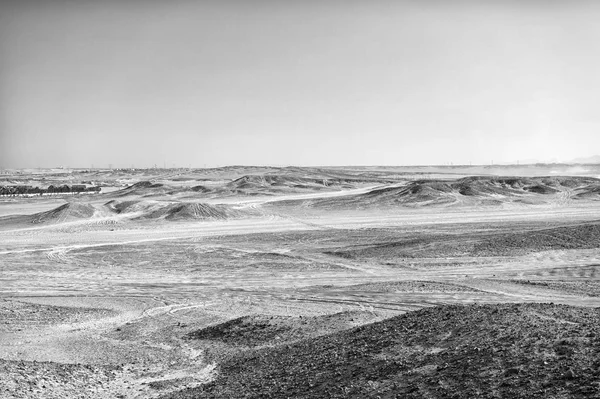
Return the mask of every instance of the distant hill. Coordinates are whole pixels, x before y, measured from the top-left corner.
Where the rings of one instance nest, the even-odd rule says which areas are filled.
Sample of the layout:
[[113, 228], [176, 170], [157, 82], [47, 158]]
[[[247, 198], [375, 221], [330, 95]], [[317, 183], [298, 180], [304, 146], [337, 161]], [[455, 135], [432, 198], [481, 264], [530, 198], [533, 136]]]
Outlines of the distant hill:
[[573, 159], [570, 163], [589, 164], [600, 164], [600, 155], [593, 155], [595, 156], [586, 157], [582, 157]]
[[401, 206], [460, 205], [499, 205], [504, 203], [513, 202], [527, 204], [542, 203], [570, 197], [576, 199], [597, 199], [600, 192], [600, 179], [588, 177], [553, 176], [547, 177], [531, 177], [472, 176], [454, 180], [418, 180], [410, 182], [405, 185], [377, 188], [363, 194], [315, 200], [311, 202], [304, 202], [305, 206], [330, 208], [334, 207], [353, 208], [363, 208]]

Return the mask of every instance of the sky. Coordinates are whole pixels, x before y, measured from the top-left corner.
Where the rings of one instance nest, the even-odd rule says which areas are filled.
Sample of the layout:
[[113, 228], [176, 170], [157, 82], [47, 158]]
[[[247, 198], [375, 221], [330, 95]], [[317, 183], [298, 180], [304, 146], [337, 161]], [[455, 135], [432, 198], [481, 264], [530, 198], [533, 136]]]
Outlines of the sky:
[[515, 1], [281, 0], [156, 1], [152, 0], [5, 0], [0, 3], [0, 168], [69, 167], [205, 167], [232, 165], [365, 165], [483, 164], [522, 161], [561, 161], [600, 154], [600, 1]]

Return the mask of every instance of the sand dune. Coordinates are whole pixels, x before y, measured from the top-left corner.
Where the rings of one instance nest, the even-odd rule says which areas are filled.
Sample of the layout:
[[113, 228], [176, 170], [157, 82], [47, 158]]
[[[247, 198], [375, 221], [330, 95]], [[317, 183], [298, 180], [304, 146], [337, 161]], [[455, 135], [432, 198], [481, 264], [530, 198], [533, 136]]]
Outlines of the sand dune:
[[212, 219], [226, 219], [240, 217], [245, 214], [241, 212], [222, 205], [212, 205], [201, 203], [178, 203], [169, 205], [150, 213], [144, 215], [144, 218], [163, 218], [167, 220], [191, 220], [195, 219], [199, 220]]
[[11, 216], [1, 218], [4, 227], [32, 224], [60, 225], [66, 223], [72, 224], [74, 222], [90, 220], [99, 220], [124, 222], [128, 220], [133, 221], [140, 220], [163, 219], [167, 221], [222, 220], [253, 216], [252, 212], [238, 210], [226, 205], [213, 205], [202, 203], [190, 203], [148, 200], [132, 200], [122, 201], [112, 200], [102, 205], [83, 203], [67, 203], [51, 210], [37, 213], [31, 215]]
[[213, 205], [202, 203], [175, 202], [144, 200], [138, 201], [117, 201], [113, 200], [105, 204], [106, 207], [114, 212], [124, 216], [129, 215], [131, 219], [163, 219], [171, 221], [180, 220], [222, 220], [232, 218], [238, 218], [248, 214], [224, 205]]
[[512, 203], [537, 204], [563, 201], [571, 196], [586, 197], [597, 195], [599, 191], [600, 180], [587, 177], [504, 177], [477, 176], [451, 180], [416, 180], [404, 185], [392, 185], [376, 189], [364, 194], [333, 199], [315, 200], [304, 205], [319, 207], [353, 207], [360, 208], [394, 206], [468, 205], [499, 205], [505, 203]]
[[101, 209], [91, 204], [79, 203], [67, 203], [49, 211], [37, 213], [32, 215], [17, 217], [13, 219], [15, 220], [37, 224], [46, 223], [53, 223], [57, 224], [67, 222], [84, 219], [88, 219], [103, 213]]
[[289, 193], [316, 192], [349, 189], [356, 188], [357, 185], [375, 181], [380, 182], [389, 182], [389, 180], [363, 178], [340, 177], [330, 176], [324, 173], [317, 176], [304, 176], [295, 170], [288, 173], [276, 174], [260, 174], [244, 175], [228, 181], [222, 182], [206, 181], [205, 183], [193, 185], [194, 179], [189, 178], [173, 178], [168, 180], [170, 184], [150, 181], [142, 181], [104, 196], [117, 199], [126, 197], [137, 198], [174, 199], [209, 198], [219, 198], [239, 196], [271, 196]]
[[265, 174], [261, 175], [245, 175], [219, 186], [211, 186], [199, 185], [194, 187], [190, 190], [203, 194], [209, 194], [214, 197], [219, 197], [240, 195], [244, 196], [265, 195], [273, 195], [291, 193], [314, 192], [332, 190], [350, 189], [355, 188], [357, 184], [363, 183], [362, 180], [325, 177], [321, 178], [317, 177], [306, 177], [293, 174], [288, 175], [284, 174]]
[[583, 200], [596, 200], [600, 199], [600, 183], [597, 182], [592, 184], [582, 187], [577, 188], [573, 196], [574, 199]]
[[163, 195], [168, 193], [174, 191], [174, 188], [160, 183], [153, 183], [149, 181], [141, 181], [121, 190], [110, 193], [111, 197], [122, 197], [126, 196], [147, 197], [152, 196]]

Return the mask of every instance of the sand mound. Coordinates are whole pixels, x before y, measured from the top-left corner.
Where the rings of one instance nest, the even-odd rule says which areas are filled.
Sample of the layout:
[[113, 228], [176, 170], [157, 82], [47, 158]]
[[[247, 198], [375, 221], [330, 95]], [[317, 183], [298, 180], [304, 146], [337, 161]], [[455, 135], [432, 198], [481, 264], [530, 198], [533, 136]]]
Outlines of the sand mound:
[[171, 221], [186, 220], [222, 220], [244, 216], [242, 212], [223, 205], [211, 205], [203, 203], [187, 203], [144, 200], [140, 201], [116, 201], [112, 200], [104, 205], [113, 212], [123, 215], [128, 215], [133, 219], [163, 219]]
[[279, 175], [270, 174], [266, 175], [245, 175], [222, 185], [214, 185], [210, 186], [202, 185], [192, 186], [189, 191], [200, 194], [203, 196], [220, 197], [235, 196], [264, 196], [282, 194], [320, 191], [347, 188], [354, 188], [357, 182], [350, 179], [304, 177], [292, 175]]
[[600, 309], [582, 308], [545, 304], [503, 304], [499, 305], [444, 306], [424, 309], [382, 321], [329, 335], [274, 347], [247, 351], [225, 361], [219, 366], [219, 374], [215, 381], [206, 385], [163, 396], [163, 398], [322, 398], [374, 397], [389, 398], [509, 397], [514, 398], [585, 398], [598, 396], [600, 339], [597, 328], [600, 323]]
[[509, 196], [520, 195], [525, 193], [544, 194], [553, 194], [587, 184], [596, 179], [577, 177], [534, 177], [530, 178], [518, 177], [469, 177], [461, 179], [451, 185], [456, 190], [463, 195], [494, 195]]
[[397, 186], [380, 188], [374, 189], [364, 194], [310, 201], [305, 201], [303, 205], [326, 208], [354, 208], [359, 209], [376, 207], [399, 206], [414, 206], [437, 205], [451, 204], [457, 202], [455, 191], [452, 187], [450, 182], [440, 181], [419, 180], [410, 183], [404, 186]]
[[346, 188], [350, 188], [354, 187], [355, 180], [350, 179], [330, 178], [325, 177], [323, 178], [307, 177], [292, 175], [267, 174], [269, 175], [246, 175], [227, 183], [226, 187], [231, 190], [252, 191], [258, 190], [279, 191], [276, 189], [287, 190], [320, 190], [332, 187]]
[[369, 173], [356, 175], [347, 174], [317, 169], [289, 168], [283, 168], [277, 173], [249, 174], [243, 175], [223, 184], [200, 184], [187, 189], [191, 193], [196, 193], [204, 197], [251, 196], [261, 196], [303, 193], [312, 193], [322, 191], [332, 191], [356, 188], [361, 185], [377, 183], [384, 184], [396, 181], [373, 176]]
[[67, 203], [52, 210], [35, 214], [28, 217], [31, 223], [58, 223], [90, 218], [96, 214], [97, 210], [93, 205], [76, 203]]
[[105, 206], [113, 212], [122, 215], [128, 215], [132, 217], [152, 214], [156, 212], [160, 213], [170, 206], [174, 205], [175, 203], [168, 201], [162, 201], [146, 199], [142, 200], [131, 200], [121, 201], [113, 200], [106, 203]]
[[128, 201], [120, 201], [112, 200], [103, 205], [111, 211], [118, 214], [124, 213], [128, 213], [142, 210], [145, 208], [140, 205], [144, 201], [134, 201], [136, 200]]
[[185, 203], [183, 204], [174, 204], [164, 209], [165, 211], [165, 219], [170, 220], [182, 220], [197, 219], [201, 220], [210, 219], [228, 219], [241, 216], [241, 213], [228, 207], [221, 205], [211, 205], [203, 203]]
[[319, 207], [346, 207], [363, 208], [385, 206], [420, 206], [462, 204], [496, 205], [508, 202], [539, 203], [552, 200], [552, 196], [562, 193], [570, 193], [582, 189], [580, 197], [595, 195], [594, 191], [600, 194], [600, 180], [586, 177], [507, 177], [475, 176], [454, 180], [415, 180], [403, 186], [383, 187], [360, 195], [321, 200], [317, 200], [307, 204]]
[[111, 200], [104, 205], [112, 212], [123, 215], [129, 215], [133, 219], [163, 219], [171, 221], [188, 220], [222, 220], [239, 217], [246, 215], [240, 211], [236, 210], [224, 205], [211, 205], [204, 203], [188, 203], [146, 200], [134, 201], [119, 201]]
[[250, 189], [263, 188], [268, 187], [272, 185], [275, 179], [271, 177], [260, 175], [247, 175], [234, 180], [227, 184], [227, 187], [234, 189]]
[[146, 197], [162, 195], [169, 194], [173, 192], [174, 188], [163, 184], [157, 183], [153, 183], [149, 181], [142, 181], [132, 185], [121, 190], [110, 193], [111, 197], [118, 197], [131, 196]]
[[591, 184], [584, 187], [579, 187], [573, 197], [574, 199], [578, 199], [582, 200], [589, 199], [595, 200], [600, 199], [600, 182], [595, 184]]
[[392, 200], [397, 203], [402, 203], [406, 204], [413, 203], [434, 203], [439, 204], [456, 202], [452, 194], [454, 189], [449, 183], [441, 181], [427, 181], [423, 180], [409, 183], [407, 186], [399, 188], [391, 188], [377, 189], [365, 194], [364, 197], [369, 199], [386, 200]]
[[535, 177], [531, 178], [519, 177], [502, 177], [474, 176], [448, 182], [442, 181], [431, 181], [423, 180], [410, 183], [405, 191], [401, 192], [399, 196], [410, 196], [412, 201], [416, 202], [425, 200], [432, 201], [439, 201], [443, 198], [457, 195], [469, 197], [516, 197], [530, 194], [545, 195], [555, 194], [585, 184], [595, 179], [575, 177]]
[[196, 185], [198, 186], [193, 186], [191, 189], [192, 191], [202, 193], [204, 194], [213, 192], [214, 190], [202, 185]]

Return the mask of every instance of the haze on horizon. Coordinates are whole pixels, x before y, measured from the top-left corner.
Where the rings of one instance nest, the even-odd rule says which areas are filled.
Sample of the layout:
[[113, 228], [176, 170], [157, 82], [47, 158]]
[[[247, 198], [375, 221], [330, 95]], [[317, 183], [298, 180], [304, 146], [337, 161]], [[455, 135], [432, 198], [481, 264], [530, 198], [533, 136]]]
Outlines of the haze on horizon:
[[600, 3], [589, 1], [343, 1], [339, 0], [307, 1], [181, 1], [8, 0], [0, 3], [0, 168], [52, 167], [61, 165], [70, 167], [184, 166], [202, 167], [233, 164], [276, 165], [347, 165], [483, 164], [530, 160], [561, 161], [596, 155], [600, 146], [600, 25]]

